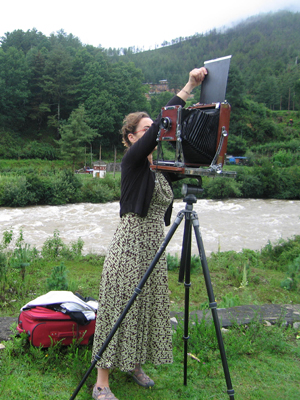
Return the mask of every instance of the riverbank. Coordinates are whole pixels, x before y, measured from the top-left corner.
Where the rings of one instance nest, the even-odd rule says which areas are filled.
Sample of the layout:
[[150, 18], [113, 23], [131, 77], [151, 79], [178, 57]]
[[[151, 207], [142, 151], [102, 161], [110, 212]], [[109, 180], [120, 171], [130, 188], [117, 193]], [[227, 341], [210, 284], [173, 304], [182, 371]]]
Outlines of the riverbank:
[[[0, 207], [23, 207], [33, 205], [61, 205], [73, 203], [105, 203], [111, 201], [118, 201], [120, 197], [120, 173], [107, 173], [104, 179], [93, 178], [92, 174], [74, 174], [71, 168], [59, 161], [58, 165], [55, 161], [37, 160], [0, 160], [0, 172], [1, 176], [0, 187]], [[297, 158], [289, 158], [289, 163], [284, 163], [284, 155], [279, 160], [275, 157], [268, 159], [264, 157], [254, 160], [252, 166], [224, 166], [224, 171], [237, 172], [235, 179], [217, 175], [213, 177], [203, 176], [202, 181], [203, 192], [199, 194], [199, 198], [214, 199], [226, 199], [235, 198], [300, 200], [300, 170]], [[182, 180], [173, 183], [174, 195], [176, 199], [182, 198], [181, 190], [182, 186]], [[195, 178], [185, 178], [183, 183], [200, 184]]]

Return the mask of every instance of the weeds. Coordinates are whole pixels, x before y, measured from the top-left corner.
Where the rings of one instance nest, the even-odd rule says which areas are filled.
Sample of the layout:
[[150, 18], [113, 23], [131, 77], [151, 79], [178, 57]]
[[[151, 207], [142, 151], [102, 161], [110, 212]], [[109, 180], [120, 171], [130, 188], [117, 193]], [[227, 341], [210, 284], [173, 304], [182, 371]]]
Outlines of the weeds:
[[235, 296], [233, 293], [229, 292], [230, 293], [226, 293], [222, 298], [221, 302], [218, 304], [219, 308], [227, 308], [234, 307], [242, 305], [241, 304], [239, 297], [236, 293]]
[[[169, 271], [179, 270], [181, 261], [178, 256], [177, 254], [174, 256], [168, 253], [167, 256], [167, 266]], [[191, 266], [190, 264], [191, 271], [200, 271], [201, 267], [201, 261], [199, 255], [192, 255], [191, 258]]]
[[288, 265], [288, 270], [286, 275], [286, 279], [281, 282], [281, 287], [286, 288], [284, 289], [296, 291], [298, 289], [298, 285], [300, 278], [300, 256], [293, 261], [293, 262]]
[[282, 271], [286, 271], [288, 263], [294, 262], [292, 261], [299, 256], [300, 252], [300, 235], [295, 235], [294, 237], [287, 240], [280, 239], [277, 243], [273, 244], [269, 241], [269, 242], [261, 251], [261, 255], [260, 259], [263, 264], [264, 268], [269, 269], [274, 269]]
[[42, 248], [41, 255], [45, 260], [56, 260], [65, 259], [70, 260], [79, 259], [81, 256], [84, 243], [82, 239], [78, 238], [77, 242], [71, 242], [70, 246], [67, 246], [60, 237], [60, 234], [58, 230], [55, 230], [52, 238], [47, 239]]
[[22, 229], [21, 229], [19, 233], [19, 238], [17, 239], [16, 246], [9, 260], [10, 266], [13, 268], [20, 270], [21, 274], [22, 280], [24, 283], [26, 269], [30, 264], [31, 262], [35, 257], [37, 253], [34, 249], [32, 250], [30, 249], [30, 245], [24, 242], [24, 239]]
[[57, 290], [68, 290], [68, 284], [66, 267], [65, 267], [64, 263], [62, 263], [58, 266], [53, 267], [50, 277], [47, 280], [47, 289], [48, 291]]

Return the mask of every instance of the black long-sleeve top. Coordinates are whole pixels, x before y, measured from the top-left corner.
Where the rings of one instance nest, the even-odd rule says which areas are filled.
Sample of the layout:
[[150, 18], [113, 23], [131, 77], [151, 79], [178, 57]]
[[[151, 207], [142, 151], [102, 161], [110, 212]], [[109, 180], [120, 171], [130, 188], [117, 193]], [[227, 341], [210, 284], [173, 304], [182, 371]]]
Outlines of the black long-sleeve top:
[[[147, 157], [155, 148], [157, 144], [157, 138], [161, 116], [159, 115], [150, 127], [141, 138], [130, 147], [122, 159], [121, 168], [121, 188], [120, 211], [120, 216], [130, 212], [135, 213], [144, 218], [147, 214], [153, 193], [155, 182], [155, 178], [154, 174], [150, 169], [150, 164]], [[176, 105], [184, 106], [185, 102], [176, 95], [168, 102], [167, 106]], [[167, 211], [165, 218], [166, 225], [170, 224], [172, 204]], [[172, 180], [172, 174], [164, 174], [170, 183]]]

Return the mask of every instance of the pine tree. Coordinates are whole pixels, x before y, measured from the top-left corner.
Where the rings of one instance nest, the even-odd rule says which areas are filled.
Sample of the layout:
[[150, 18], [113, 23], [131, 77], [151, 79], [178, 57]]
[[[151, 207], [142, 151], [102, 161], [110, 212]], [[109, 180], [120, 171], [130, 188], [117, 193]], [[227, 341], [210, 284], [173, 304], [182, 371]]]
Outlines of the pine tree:
[[81, 160], [84, 156], [85, 150], [85, 146], [87, 143], [91, 143], [93, 139], [97, 136], [97, 132], [88, 125], [86, 121], [86, 116], [84, 106], [80, 105], [77, 109], [72, 112], [66, 124], [60, 129], [61, 139], [57, 142], [60, 146], [61, 154], [63, 158], [71, 162], [73, 167], [73, 171], [75, 171], [75, 163]]

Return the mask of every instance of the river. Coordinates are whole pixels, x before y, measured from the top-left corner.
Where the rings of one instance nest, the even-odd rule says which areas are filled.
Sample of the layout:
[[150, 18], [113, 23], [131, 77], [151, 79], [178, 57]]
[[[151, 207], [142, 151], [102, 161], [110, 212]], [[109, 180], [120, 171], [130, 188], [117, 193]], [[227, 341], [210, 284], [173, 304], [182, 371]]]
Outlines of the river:
[[[244, 248], [259, 250], [270, 241], [274, 244], [281, 238], [286, 239], [300, 234], [300, 201], [247, 199], [236, 199], [223, 201], [207, 200], [198, 200], [194, 207], [199, 219], [201, 232], [206, 254], [208, 255], [212, 252], [233, 250], [240, 251]], [[15, 238], [17, 237], [20, 229], [22, 229], [25, 242], [40, 250], [46, 239], [53, 236], [54, 230], [58, 230], [62, 240], [67, 244], [81, 237], [84, 242], [83, 254], [90, 253], [105, 254], [119, 220], [119, 202], [100, 204], [83, 203], [58, 206], [35, 206], [20, 208], [0, 208], [0, 237], [2, 241], [3, 231], [13, 229]], [[167, 253], [180, 255], [184, 228], [184, 219], [171, 239], [167, 249]], [[176, 200], [174, 204], [172, 223], [179, 211], [186, 207], [182, 200]], [[196, 241], [193, 234], [192, 247], [192, 254], [198, 254]], [[169, 230], [167, 226], [165, 232]]]

